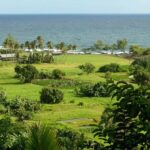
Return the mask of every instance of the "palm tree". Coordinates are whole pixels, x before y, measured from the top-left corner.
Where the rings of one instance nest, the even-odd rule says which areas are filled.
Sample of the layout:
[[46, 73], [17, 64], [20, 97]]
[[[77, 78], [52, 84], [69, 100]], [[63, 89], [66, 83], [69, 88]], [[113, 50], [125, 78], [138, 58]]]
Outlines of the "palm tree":
[[44, 38], [43, 40], [42, 36], [38, 36], [36, 39], [37, 43], [37, 47], [41, 49], [45, 48], [44, 47]]
[[36, 40], [33, 40], [30, 44], [32, 49], [35, 49], [36, 47]]
[[20, 48], [23, 49], [24, 49], [25, 45], [23, 42], [21, 45], [20, 43]]
[[50, 127], [46, 126], [47, 125], [36, 124], [31, 127], [29, 139], [26, 145], [27, 145], [26, 148], [27, 146], [27, 150], [57, 150], [59, 149], [57, 144], [56, 139], [53, 132], [51, 131]]
[[25, 42], [25, 47], [29, 49], [30, 46], [30, 42], [28, 41]]
[[47, 43], [47, 47], [50, 49], [54, 48], [53, 47], [53, 45], [51, 41], [48, 41]]
[[8, 35], [5, 39], [3, 43], [3, 45], [5, 48], [14, 49], [16, 44], [18, 44], [19, 45], [17, 41], [15, 39], [11, 34], [8, 34]]
[[75, 50], [76, 50], [77, 46], [76, 45], [72, 45], [72, 49]]

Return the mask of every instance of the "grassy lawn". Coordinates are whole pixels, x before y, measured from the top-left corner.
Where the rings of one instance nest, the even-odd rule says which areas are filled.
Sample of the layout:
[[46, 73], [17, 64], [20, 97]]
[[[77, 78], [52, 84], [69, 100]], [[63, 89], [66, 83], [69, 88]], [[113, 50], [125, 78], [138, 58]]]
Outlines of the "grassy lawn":
[[[74, 93], [74, 89], [70, 87], [66, 88], [62, 88], [64, 95], [64, 100], [62, 103], [53, 105], [42, 105], [41, 110], [35, 114], [33, 120], [29, 121], [25, 121], [28, 123], [38, 121], [42, 122], [46, 122], [54, 125], [55, 126], [66, 126], [87, 133], [87, 135], [90, 135], [90, 129], [85, 127], [93, 124], [97, 124], [103, 111], [107, 105], [113, 103], [109, 98], [96, 98], [76, 97]], [[80, 65], [89, 62], [96, 66], [96, 70], [101, 66], [105, 64], [113, 63], [117, 63], [121, 65], [129, 65], [130, 61], [126, 59], [118, 57], [105, 55], [64, 55], [60, 56], [55, 56], [55, 64], [36, 64], [35, 66], [40, 70], [52, 71], [54, 69], [59, 69], [63, 70], [66, 74], [66, 79], [73, 79], [79, 81], [88, 81], [93, 82], [104, 81], [104, 74], [98, 73], [93, 73], [88, 75], [84, 73], [84, 75], [77, 67]], [[14, 78], [15, 74], [14, 70], [15, 64], [11, 63], [3, 62], [5, 63], [0, 63], [0, 87], [6, 91], [8, 99], [12, 100], [11, 99], [17, 96], [25, 97], [34, 100], [39, 100], [40, 90], [42, 89], [43, 85], [32, 84], [33, 83], [26, 84], [22, 84], [19, 80]], [[116, 80], [121, 80], [123, 79], [128, 80], [128, 76], [126, 72], [122, 73], [115, 73], [111, 76]], [[44, 84], [47, 85], [50, 81], [46, 80]], [[82, 101], [83, 106], [77, 105]]]

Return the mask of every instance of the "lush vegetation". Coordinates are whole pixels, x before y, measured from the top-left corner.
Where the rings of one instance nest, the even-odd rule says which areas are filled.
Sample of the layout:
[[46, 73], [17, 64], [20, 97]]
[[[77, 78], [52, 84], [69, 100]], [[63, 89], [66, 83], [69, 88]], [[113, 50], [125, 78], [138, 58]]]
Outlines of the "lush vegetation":
[[[108, 149], [125, 149], [129, 150], [136, 149], [149, 149], [149, 100], [149, 86], [145, 86], [149, 82], [142, 73], [138, 70], [139, 68], [149, 73], [149, 60], [148, 56], [141, 57], [134, 60], [119, 57], [104, 55], [63, 55], [59, 56], [54, 56], [55, 63], [43, 63], [19, 65], [11, 62], [0, 62], [0, 84], [2, 88], [0, 95], [0, 136], [4, 138], [0, 138], [0, 149], [5, 150], [9, 149], [12, 150], [36, 149], [40, 147], [45, 147], [45, 149], [61, 149], [66, 150], [89, 149], [93, 150]], [[106, 65], [107, 71], [96, 71]], [[92, 64], [85, 64], [85, 62], [92, 62]], [[117, 82], [120, 80], [124, 80], [127, 82]], [[40, 121], [43, 125], [36, 125]], [[79, 69], [79, 66], [81, 66], [86, 69]], [[120, 64], [111, 65], [116, 62]], [[93, 68], [91, 72], [85, 70], [90, 70]], [[126, 69], [122, 69], [125, 65]], [[129, 77], [133, 75], [133, 79]]]
[[22, 82], [26, 83], [30, 83], [32, 80], [37, 78], [38, 74], [38, 70], [36, 69], [37, 68], [31, 65], [21, 66], [16, 65], [18, 66], [15, 67], [16, 77], [19, 78]]
[[42, 36], [38, 36], [32, 41], [26, 41], [23, 43], [19, 43], [13, 36], [9, 34], [4, 40], [3, 43], [4, 48], [7, 48], [12, 50], [13, 52], [13, 50], [28, 49], [33, 49], [31, 50], [40, 49], [44, 49], [46, 47], [50, 49], [56, 48], [61, 50], [65, 52], [67, 50], [71, 50], [69, 49], [75, 50], [77, 46], [74, 44], [67, 44], [63, 42], [62, 42], [55, 44], [51, 41], [47, 41], [46, 44], [44, 38]]
[[149, 129], [149, 119], [150, 121], [149, 114], [150, 103], [149, 98], [150, 94], [148, 90], [140, 87], [138, 88], [134, 88], [134, 86], [125, 82], [118, 82], [117, 84], [113, 84], [109, 87], [110, 91], [110, 92], [114, 92], [112, 97], [116, 97], [117, 101], [117, 102], [114, 103], [113, 107], [106, 108], [101, 118], [101, 120], [97, 128], [94, 132], [96, 136], [105, 141], [106, 145], [104, 145], [105, 148], [110, 150], [115, 149], [148, 149], [150, 148], [149, 139], [149, 134], [150, 136]]
[[95, 66], [90, 63], [87, 63], [83, 65], [79, 65], [79, 69], [80, 69], [84, 72], [88, 74], [94, 72]]
[[60, 90], [52, 88], [43, 88], [41, 92], [40, 99], [41, 103], [53, 104], [60, 103], [63, 99], [63, 94]]
[[49, 52], [32, 52], [31, 54], [31, 52], [27, 55], [20, 55], [20, 54], [18, 51], [16, 54], [17, 62], [20, 64], [29, 64], [44, 63], [53, 63], [54, 61], [52, 54]]
[[102, 66], [98, 69], [98, 72], [105, 72], [103, 73], [108, 72], [120, 72], [124, 70], [122, 69], [121, 68], [119, 65], [120, 64], [112, 63], [110, 64], [109, 64]]
[[92, 84], [89, 83], [81, 84], [78, 89], [77, 87], [75, 90], [77, 96], [88, 97], [109, 97], [110, 95], [108, 90], [109, 82], [99, 82], [95, 84]]
[[133, 75], [133, 81], [139, 84], [139, 85], [148, 86], [149, 86], [150, 78], [150, 57], [148, 54], [147, 56], [143, 56], [135, 59], [131, 65], [130, 68], [130, 74]]

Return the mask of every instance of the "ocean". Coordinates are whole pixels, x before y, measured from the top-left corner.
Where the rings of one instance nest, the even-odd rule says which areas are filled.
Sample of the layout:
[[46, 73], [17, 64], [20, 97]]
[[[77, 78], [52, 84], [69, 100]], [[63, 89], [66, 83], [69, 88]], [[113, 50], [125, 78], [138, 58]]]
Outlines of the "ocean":
[[18, 41], [23, 42], [27, 40], [31, 40], [35, 39], [39, 35], [43, 36], [46, 41], [50, 40], [55, 43], [63, 41], [69, 43], [76, 44], [78, 47], [83, 48], [91, 46], [97, 40], [101, 40], [107, 43], [112, 43], [119, 39], [126, 38], [129, 42], [129, 44], [138, 44], [145, 47], [150, 47], [150, 15], [0, 15], [0, 45], [1, 45], [5, 37], [9, 34], [13, 35]]

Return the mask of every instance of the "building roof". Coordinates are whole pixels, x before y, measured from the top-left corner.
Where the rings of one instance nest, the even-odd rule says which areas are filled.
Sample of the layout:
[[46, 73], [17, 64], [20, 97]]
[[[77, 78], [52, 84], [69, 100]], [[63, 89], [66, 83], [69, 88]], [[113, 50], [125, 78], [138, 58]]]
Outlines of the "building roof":
[[11, 53], [13, 54], [0, 54], [0, 58], [14, 58], [15, 57], [15, 53]]

